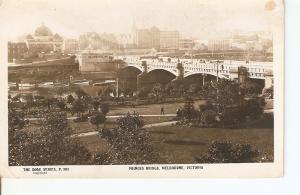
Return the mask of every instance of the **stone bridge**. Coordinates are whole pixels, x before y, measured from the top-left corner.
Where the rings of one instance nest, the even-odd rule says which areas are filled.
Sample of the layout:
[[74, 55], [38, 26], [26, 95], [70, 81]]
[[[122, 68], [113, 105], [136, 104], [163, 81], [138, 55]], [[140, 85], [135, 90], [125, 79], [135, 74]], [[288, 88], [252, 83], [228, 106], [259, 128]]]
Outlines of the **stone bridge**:
[[210, 60], [188, 59], [163, 58], [157, 59], [141, 59], [138, 57], [119, 57], [117, 58], [125, 62], [125, 67], [128, 66], [134, 67], [140, 70], [144, 74], [149, 73], [154, 70], [163, 70], [167, 71], [171, 73], [178, 78], [184, 78], [196, 74], [212, 75], [216, 77], [221, 78], [229, 79], [233, 80], [238, 78], [238, 67], [244, 67], [247, 71], [248, 77], [254, 79], [261, 79], [265, 80], [265, 88], [271, 87], [273, 83], [273, 62], [264, 62], [244, 61], [222, 60]]

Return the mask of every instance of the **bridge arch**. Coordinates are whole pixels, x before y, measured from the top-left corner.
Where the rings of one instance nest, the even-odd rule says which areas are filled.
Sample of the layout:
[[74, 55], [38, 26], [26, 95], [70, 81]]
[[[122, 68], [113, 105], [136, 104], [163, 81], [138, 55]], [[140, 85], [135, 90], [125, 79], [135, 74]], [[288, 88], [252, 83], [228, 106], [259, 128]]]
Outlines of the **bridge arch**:
[[227, 75], [225, 75], [221, 73], [217, 74], [216, 72], [210, 72], [198, 71], [192, 72], [193, 71], [189, 72], [188, 72], [184, 74], [184, 78], [194, 75], [199, 74], [209, 75], [221, 78], [229, 79], [229, 76]]
[[144, 67], [143, 69], [142, 65], [138, 64], [128, 64], [121, 69], [124, 69], [129, 67], [133, 67], [141, 71], [142, 73], [144, 71]]
[[144, 75], [144, 79], [145, 79], [148, 86], [152, 86], [157, 83], [163, 84], [164, 85], [170, 82], [177, 77], [176, 76], [175, 74], [167, 70], [163, 69], [154, 69], [148, 72]]
[[164, 71], [170, 73], [176, 77], [177, 76], [178, 76], [177, 70], [166, 69], [162, 68], [149, 68], [147, 73], [149, 74], [150, 73], [154, 71]]
[[138, 75], [142, 73], [142, 71], [138, 68], [135, 66], [125, 66], [121, 68], [120, 68], [118, 72], [119, 84], [119, 88], [128, 91], [133, 92], [137, 90], [137, 79]]

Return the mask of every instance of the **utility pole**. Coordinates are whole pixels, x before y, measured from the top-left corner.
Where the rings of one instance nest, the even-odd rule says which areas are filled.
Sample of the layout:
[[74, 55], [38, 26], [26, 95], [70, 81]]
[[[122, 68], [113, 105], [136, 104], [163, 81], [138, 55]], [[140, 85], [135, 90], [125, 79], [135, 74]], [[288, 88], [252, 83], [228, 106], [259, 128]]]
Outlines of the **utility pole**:
[[218, 79], [218, 69], [219, 65], [217, 61], [217, 111], [218, 115], [220, 111], [219, 96], [219, 92]]
[[117, 72], [116, 85], [116, 96], [119, 97], [119, 64], [117, 64]]
[[217, 112], [219, 115], [220, 111], [219, 96], [219, 84], [218, 86], [219, 78], [218, 80], [219, 72], [219, 65], [220, 61], [218, 61], [220, 60], [216, 61], [217, 69]]
[[204, 90], [205, 82], [205, 74], [203, 72], [202, 77], [202, 82], [203, 88]]

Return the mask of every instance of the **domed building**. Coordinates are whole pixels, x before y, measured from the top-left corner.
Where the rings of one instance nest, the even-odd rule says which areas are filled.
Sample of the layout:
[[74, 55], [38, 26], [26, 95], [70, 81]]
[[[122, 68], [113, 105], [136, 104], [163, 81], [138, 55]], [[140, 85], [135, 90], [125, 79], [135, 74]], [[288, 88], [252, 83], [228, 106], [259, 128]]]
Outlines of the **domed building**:
[[49, 36], [49, 37], [53, 36], [53, 35], [50, 29], [43, 24], [45, 23], [42, 23], [40, 27], [38, 27], [35, 31], [35, 37], [42, 37]]
[[27, 36], [25, 41], [27, 45], [29, 53], [34, 54], [44, 53], [61, 52], [63, 43], [63, 38], [58, 34], [57, 33], [53, 35], [52, 31], [51, 31], [43, 22], [35, 31], [33, 35], [29, 35]]

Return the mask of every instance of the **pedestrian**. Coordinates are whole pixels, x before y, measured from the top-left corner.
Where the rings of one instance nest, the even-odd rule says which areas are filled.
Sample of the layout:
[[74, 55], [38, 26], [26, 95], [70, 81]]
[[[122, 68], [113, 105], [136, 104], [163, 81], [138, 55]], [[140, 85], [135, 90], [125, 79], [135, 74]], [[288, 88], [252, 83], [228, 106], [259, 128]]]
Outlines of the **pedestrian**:
[[162, 105], [161, 110], [161, 115], [164, 115], [164, 107]]

